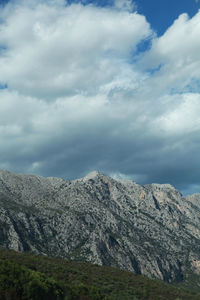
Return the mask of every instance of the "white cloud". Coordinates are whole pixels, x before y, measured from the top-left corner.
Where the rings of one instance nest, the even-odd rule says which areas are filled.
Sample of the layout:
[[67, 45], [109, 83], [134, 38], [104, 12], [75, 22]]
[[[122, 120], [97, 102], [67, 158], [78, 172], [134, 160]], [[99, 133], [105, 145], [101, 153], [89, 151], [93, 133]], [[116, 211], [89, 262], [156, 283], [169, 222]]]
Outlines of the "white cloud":
[[182, 95], [178, 94], [167, 96], [168, 108], [161, 116], [157, 118], [153, 124], [155, 126], [154, 129], [167, 135], [184, 135], [189, 134], [200, 131], [200, 94], [186, 93]]
[[199, 57], [200, 41], [199, 37], [200, 25], [200, 11], [192, 18], [190, 20], [187, 14], [182, 14], [166, 32], [161, 38], [154, 39], [151, 50], [144, 56], [142, 63], [144, 67], [155, 71], [155, 78], [158, 86], [162, 87], [162, 89], [166, 88], [176, 92], [187, 92], [194, 91], [200, 92], [200, 87], [199, 83], [200, 77], [200, 61]]
[[0, 81], [7, 81], [10, 89], [16, 89], [21, 93], [27, 95], [31, 94], [37, 97], [54, 98], [68, 94], [76, 94], [81, 92], [94, 93], [105, 84], [112, 81], [120, 71], [123, 61], [142, 39], [146, 38], [150, 33], [149, 27], [144, 17], [135, 13], [131, 14], [125, 11], [115, 11], [111, 9], [98, 8], [91, 6], [84, 6], [77, 4], [65, 7], [60, 5], [51, 6], [44, 3], [38, 4], [33, 7], [29, 5], [20, 5], [4, 16], [6, 22], [1, 25], [0, 43], [9, 49], [5, 56], [0, 59]]
[[136, 5], [131, 1], [133, 0], [115, 0], [114, 3], [116, 8], [120, 9], [121, 10], [126, 10], [132, 12], [136, 7]]
[[[138, 179], [143, 183], [147, 181], [166, 181], [171, 176], [173, 182], [186, 185], [186, 181], [195, 183], [193, 177], [189, 178], [189, 169], [194, 168], [194, 174], [198, 174], [200, 167], [195, 160], [199, 154], [197, 145], [200, 127], [199, 111], [200, 91], [200, 62], [199, 58], [200, 44], [199, 40], [200, 22], [200, 12], [190, 20], [186, 14], [180, 16], [161, 38], [156, 38], [144, 16], [132, 12], [131, 1], [115, 1], [115, 7], [106, 8], [77, 4], [65, 6], [63, 1], [48, 1], [30, 0], [12, 2], [0, 12], [0, 46], [4, 48], [0, 53], [0, 83], [8, 83], [8, 89], [0, 90], [0, 167], [22, 172], [31, 172], [49, 176], [80, 177], [92, 169], [98, 169], [118, 177]], [[145, 39], [152, 39], [152, 48], [142, 55], [137, 52], [137, 46]], [[188, 172], [176, 171], [182, 168], [181, 159], [186, 164]], [[194, 156], [188, 161], [191, 150]]]

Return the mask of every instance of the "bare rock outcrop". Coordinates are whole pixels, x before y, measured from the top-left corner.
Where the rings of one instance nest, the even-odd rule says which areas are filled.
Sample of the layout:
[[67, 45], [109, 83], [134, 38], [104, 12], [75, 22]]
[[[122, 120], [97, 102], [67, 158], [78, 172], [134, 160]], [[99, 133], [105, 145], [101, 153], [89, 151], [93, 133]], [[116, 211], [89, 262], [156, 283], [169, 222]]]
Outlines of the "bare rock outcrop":
[[190, 196], [185, 198], [172, 186], [168, 184], [153, 184], [141, 186], [132, 181], [115, 180], [98, 172], [92, 172], [83, 178], [71, 181], [57, 178], [44, 178], [37, 176], [16, 174], [0, 170], [0, 246], [21, 251], [29, 251], [46, 255], [57, 256], [75, 260], [83, 260], [102, 265], [110, 265], [170, 282], [177, 280], [182, 280], [184, 273], [189, 269], [199, 273], [200, 250], [200, 195]]

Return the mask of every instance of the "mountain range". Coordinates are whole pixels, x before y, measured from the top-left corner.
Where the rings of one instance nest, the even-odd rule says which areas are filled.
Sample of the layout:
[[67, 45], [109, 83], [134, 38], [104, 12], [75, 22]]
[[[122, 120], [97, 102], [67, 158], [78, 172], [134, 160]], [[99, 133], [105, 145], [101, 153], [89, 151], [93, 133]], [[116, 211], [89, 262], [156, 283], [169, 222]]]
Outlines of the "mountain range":
[[189, 274], [200, 274], [200, 195], [196, 194], [191, 196], [183, 197], [181, 193], [169, 184], [151, 184], [142, 186], [130, 180], [116, 180], [96, 171], [90, 173], [85, 177], [71, 181], [59, 178], [48, 178], [32, 175], [17, 174], [1, 170], [0, 175], [0, 246], [4, 248], [56, 257], [66, 258], [72, 260], [89, 262], [95, 264], [115, 267], [153, 278], [161, 279], [167, 282], [181, 282]]

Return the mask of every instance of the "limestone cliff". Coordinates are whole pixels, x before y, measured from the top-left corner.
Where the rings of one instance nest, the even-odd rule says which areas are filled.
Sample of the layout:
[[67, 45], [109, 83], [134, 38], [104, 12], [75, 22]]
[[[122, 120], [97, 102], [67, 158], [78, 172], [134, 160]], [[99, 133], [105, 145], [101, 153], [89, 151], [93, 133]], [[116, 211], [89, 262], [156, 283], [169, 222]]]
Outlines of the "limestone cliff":
[[85, 177], [77, 180], [69, 181], [57, 178], [46, 178], [30, 175], [20, 175], [0, 170], [0, 246], [21, 251], [29, 251], [42, 254], [92, 262], [97, 264], [114, 266], [141, 274], [159, 278], [169, 282], [182, 279], [184, 273], [189, 270], [200, 273], [200, 196], [196, 195], [184, 198], [174, 187], [168, 184], [154, 184], [141, 186], [132, 181], [115, 180], [98, 172], [92, 172]]

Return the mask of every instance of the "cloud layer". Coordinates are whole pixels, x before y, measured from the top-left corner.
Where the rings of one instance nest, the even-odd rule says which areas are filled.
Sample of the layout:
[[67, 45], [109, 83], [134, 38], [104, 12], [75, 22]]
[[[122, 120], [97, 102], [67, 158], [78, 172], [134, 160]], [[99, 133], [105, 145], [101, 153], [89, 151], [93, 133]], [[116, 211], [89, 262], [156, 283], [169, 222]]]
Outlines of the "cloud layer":
[[[200, 12], [191, 19], [185, 14], [181, 15], [167, 31], [159, 39], [152, 31], [144, 16], [138, 14], [128, 1], [115, 1], [115, 6], [103, 7], [78, 3], [65, 5], [65, 1], [60, 0], [48, 1], [31, 0], [9, 2], [0, 12], [0, 137], [1, 144], [0, 153], [0, 167], [13, 171], [40, 174], [46, 176], [61, 176], [67, 178], [77, 178], [94, 169], [116, 176], [134, 179], [140, 183], [155, 182], [170, 182], [184, 192], [200, 190], [199, 183], [200, 163], [198, 158], [200, 121], [200, 68], [199, 49]], [[140, 45], [147, 41], [151, 44], [150, 50], [139, 52]]]

